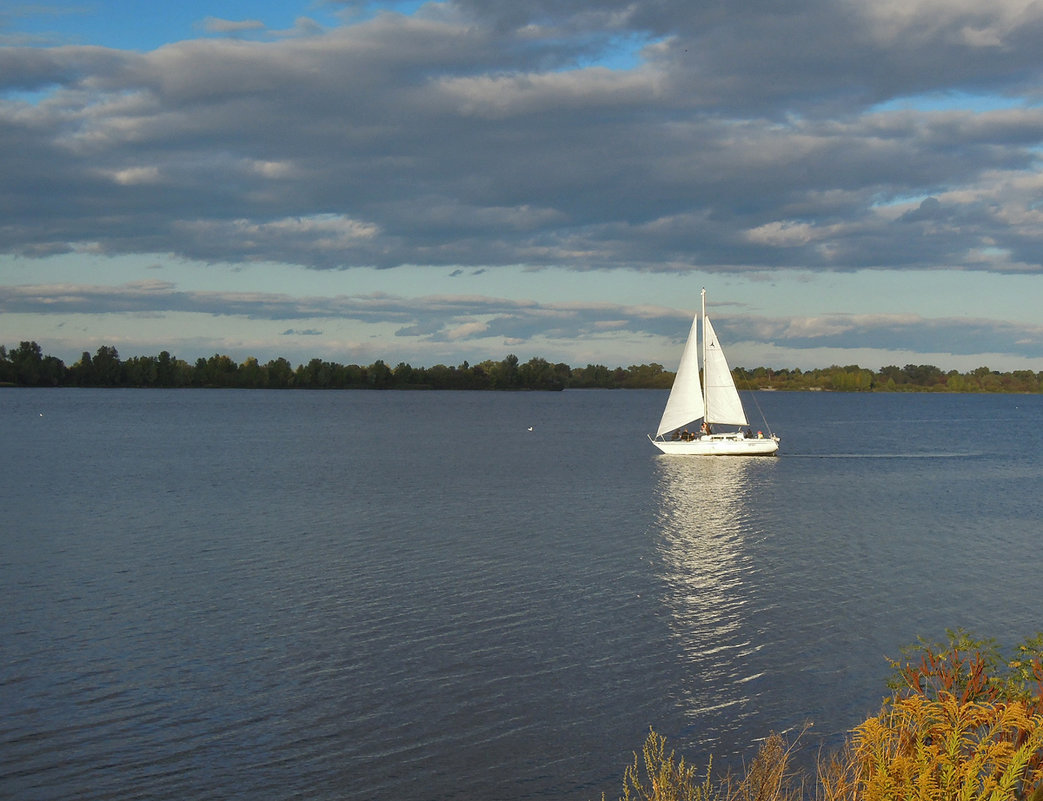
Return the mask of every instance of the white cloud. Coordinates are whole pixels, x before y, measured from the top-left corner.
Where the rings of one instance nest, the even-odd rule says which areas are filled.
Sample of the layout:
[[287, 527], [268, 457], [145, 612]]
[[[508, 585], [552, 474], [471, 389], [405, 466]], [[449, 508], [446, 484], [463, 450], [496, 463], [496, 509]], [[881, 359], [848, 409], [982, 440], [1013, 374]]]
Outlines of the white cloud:
[[[1030, 278], [1043, 274], [1042, 111], [1035, 106], [1043, 80], [1043, 8], [1034, 3], [927, 0], [857, 4], [802, 0], [769, 10], [757, 4], [721, 7], [670, 0], [650, 5], [618, 0], [564, 4], [460, 1], [428, 4], [414, 14], [343, 15], [344, 24], [327, 28], [300, 16], [289, 31], [268, 30], [260, 21], [209, 18], [205, 36], [138, 51], [84, 45], [0, 48], [0, 259], [36, 258], [56, 253], [163, 254], [220, 269], [259, 263], [284, 265], [289, 286], [300, 267], [337, 272], [361, 267], [413, 269], [491, 285], [506, 270], [576, 270], [595, 291], [606, 271], [761, 280], [761, 297], [780, 275], [831, 277], [865, 271], [961, 271]], [[518, 341], [553, 323], [556, 336], [666, 336], [654, 296], [633, 297], [626, 313], [565, 309], [550, 288], [535, 305], [428, 299], [422, 314], [386, 298], [353, 296], [346, 309], [415, 340], [479, 335]], [[187, 289], [166, 296], [183, 307], [247, 309], [259, 316], [326, 314], [322, 298], [196, 295]], [[895, 347], [883, 326], [800, 309], [787, 322], [792, 347], [863, 334]], [[911, 337], [937, 340], [939, 327], [894, 321]], [[777, 323], [750, 318], [744, 322], [781, 337]], [[949, 100], [930, 108], [916, 105], [924, 96]], [[150, 305], [125, 291], [121, 303]], [[1003, 98], [983, 109], [974, 98]], [[1001, 339], [995, 324], [984, 338]]]
[[279, 179], [286, 179], [294, 177], [298, 172], [294, 162], [287, 160], [270, 160], [266, 161], [260, 160], [249, 160], [247, 163], [247, 169], [265, 178], [278, 180]]
[[208, 33], [229, 34], [241, 33], [248, 31], [262, 30], [266, 27], [263, 22], [256, 20], [227, 20], [208, 16], [202, 21], [201, 25], [202, 29]]
[[445, 337], [450, 340], [456, 340], [467, 339], [482, 336], [488, 333], [489, 327], [487, 323], [474, 321], [451, 328], [445, 332]]
[[[655, 270], [846, 269], [889, 266], [1008, 269], [979, 258], [984, 246], [1006, 250], [1019, 269], [1040, 269], [1043, 233], [1034, 221], [1035, 152], [1043, 138], [1043, 115], [1038, 110], [1003, 109], [987, 113], [874, 111], [881, 91], [869, 90], [863, 108], [845, 90], [852, 70], [872, 82], [871, 62], [892, 64], [893, 94], [922, 89], [922, 71], [901, 58], [906, 42], [859, 42], [840, 53], [813, 36], [806, 42], [810, 59], [832, 61], [835, 69], [807, 83], [804, 64], [792, 64], [793, 50], [768, 49], [738, 71], [725, 50], [734, 23], [750, 22], [748, 47], [764, 41], [767, 23], [808, 23], [808, 8], [797, 5], [788, 16], [764, 18], [747, 11], [709, 23], [697, 10], [654, 18], [646, 8], [556, 13], [539, 22], [522, 10], [493, 12], [458, 6], [427, 18], [387, 14], [303, 38], [256, 41], [200, 38], [137, 54], [86, 47], [17, 50], [0, 55], [0, 79], [21, 86], [59, 85], [43, 104], [0, 106], [0, 121], [12, 143], [0, 157], [16, 220], [42, 189], [63, 199], [43, 228], [14, 225], [0, 231], [0, 253], [49, 253], [94, 241], [102, 252], [133, 253], [142, 249], [231, 262], [267, 258], [316, 267], [431, 265], [476, 268], [516, 265]], [[657, 39], [645, 63], [627, 70], [582, 66], [596, 48], [625, 32]], [[937, 196], [955, 217], [897, 227], [881, 212], [890, 197]], [[1032, 67], [1009, 54], [980, 64], [981, 80], [1007, 80], [1016, 92]], [[818, 92], [825, 109], [844, 96], [842, 114], [809, 113], [796, 86]], [[857, 20], [830, 10], [818, 24], [855, 28]], [[1031, 25], [1011, 47], [1027, 58], [1036, 35]], [[1006, 6], [981, 18], [1000, 21], [1035, 12]], [[338, 230], [285, 222], [326, 219], [352, 220]], [[966, 58], [939, 45], [933, 53], [964, 71]], [[913, 15], [935, 14], [944, 25], [960, 16], [918, 6]], [[949, 78], [952, 89], [977, 80], [956, 69]], [[131, 192], [161, 181], [166, 191], [145, 197]]]
[[791, 221], [775, 221], [759, 226], [747, 232], [748, 239], [755, 243], [776, 246], [789, 247], [806, 244], [815, 238], [814, 229], [810, 224]]
[[114, 182], [123, 185], [146, 184], [157, 183], [160, 179], [160, 172], [158, 168], [154, 166], [142, 166], [138, 167], [132, 167], [106, 172]]
[[435, 87], [439, 95], [466, 117], [475, 116], [497, 119], [537, 113], [550, 109], [567, 107], [576, 111], [586, 108], [617, 105], [630, 106], [636, 102], [647, 101], [658, 91], [656, 76], [651, 70], [641, 70], [625, 73], [598, 67], [568, 72], [534, 73], [521, 75], [455, 76], [440, 78]]

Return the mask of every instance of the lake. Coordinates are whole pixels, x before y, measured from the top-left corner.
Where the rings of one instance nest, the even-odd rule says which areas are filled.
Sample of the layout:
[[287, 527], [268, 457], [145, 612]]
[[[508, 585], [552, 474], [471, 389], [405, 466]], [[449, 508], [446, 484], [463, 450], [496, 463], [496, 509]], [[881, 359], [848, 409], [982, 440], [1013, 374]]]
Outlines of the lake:
[[921, 636], [936, 640], [958, 626], [1010, 646], [1041, 629], [1038, 544], [1043, 510], [1043, 396], [760, 392], [744, 396], [754, 429], [761, 428], [759, 406], [783, 441], [779, 458], [743, 459], [662, 456], [649, 444], [667, 393], [593, 390], [556, 393], [13, 389], [0, 391], [0, 587], [0, 796], [21, 799], [566, 799], [617, 798], [624, 769], [652, 726], [692, 763], [739, 766], [770, 731], [795, 733], [811, 720], [801, 751], [808, 761], [879, 707], [890, 670], [885, 659]]

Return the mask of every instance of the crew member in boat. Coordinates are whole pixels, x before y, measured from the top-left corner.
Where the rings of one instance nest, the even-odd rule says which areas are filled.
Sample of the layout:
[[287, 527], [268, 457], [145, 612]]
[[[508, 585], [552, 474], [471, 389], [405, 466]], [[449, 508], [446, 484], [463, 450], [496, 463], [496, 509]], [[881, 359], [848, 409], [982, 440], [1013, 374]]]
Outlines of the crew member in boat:
[[700, 431], [702, 434], [707, 435], [712, 434], [712, 428], [708, 422], [704, 421], [702, 424]]

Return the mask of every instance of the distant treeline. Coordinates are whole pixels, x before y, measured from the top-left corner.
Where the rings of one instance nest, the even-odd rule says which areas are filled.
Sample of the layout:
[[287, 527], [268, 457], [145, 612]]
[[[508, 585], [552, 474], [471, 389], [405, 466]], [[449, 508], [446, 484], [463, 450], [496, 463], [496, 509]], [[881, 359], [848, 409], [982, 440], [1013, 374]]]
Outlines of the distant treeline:
[[[227, 356], [218, 354], [189, 363], [163, 351], [157, 356], [141, 356], [121, 359], [115, 347], [101, 346], [94, 355], [84, 351], [79, 361], [70, 366], [54, 356], [44, 355], [38, 343], [24, 341], [14, 350], [0, 344], [0, 385], [18, 386], [141, 387], [197, 387], [299, 389], [452, 389], [475, 390], [561, 390], [567, 388], [670, 388], [675, 374], [656, 363], [613, 368], [590, 364], [581, 369], [535, 357], [522, 364], [513, 353], [500, 361], [487, 360], [474, 365], [414, 367], [402, 362], [393, 368], [379, 360], [367, 366], [329, 362], [317, 358], [294, 367], [283, 357], [261, 364], [251, 356], [241, 364]], [[887, 366], [876, 372], [854, 365], [811, 370], [755, 368], [733, 370], [740, 388], [757, 389], [854, 391], [1043, 392], [1043, 373], [1024, 370], [1001, 373], [982, 366], [968, 373], [945, 372], [933, 365], [909, 365], [903, 367]]]

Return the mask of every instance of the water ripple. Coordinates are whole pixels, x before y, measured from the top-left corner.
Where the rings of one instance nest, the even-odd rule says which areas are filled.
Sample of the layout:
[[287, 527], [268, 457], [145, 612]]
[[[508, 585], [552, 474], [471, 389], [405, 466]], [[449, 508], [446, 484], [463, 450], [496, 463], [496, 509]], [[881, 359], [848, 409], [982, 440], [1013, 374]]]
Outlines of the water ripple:
[[[1013, 412], [1004, 399], [880, 398], [771, 393], [769, 415], [784, 433], [784, 456], [765, 460], [661, 459], [648, 445], [642, 426], [659, 415], [663, 393], [306, 393], [0, 392], [0, 424], [18, 418], [20, 406], [45, 408], [46, 427], [6, 426], [0, 477], [6, 512], [0, 562], [6, 614], [0, 618], [0, 796], [38, 801], [215, 799], [586, 799], [617, 793], [622, 770], [652, 725], [691, 761], [740, 764], [759, 737], [815, 720], [815, 735], [841, 733], [879, 702], [888, 653], [922, 635], [962, 624], [998, 638], [1027, 635], [1037, 626], [1033, 553], [1043, 512], [1039, 481], [1043, 405], [1020, 397]], [[973, 420], [977, 440], [939, 422], [936, 438], [924, 420]], [[987, 443], [980, 454], [949, 453], [966, 442]]]

